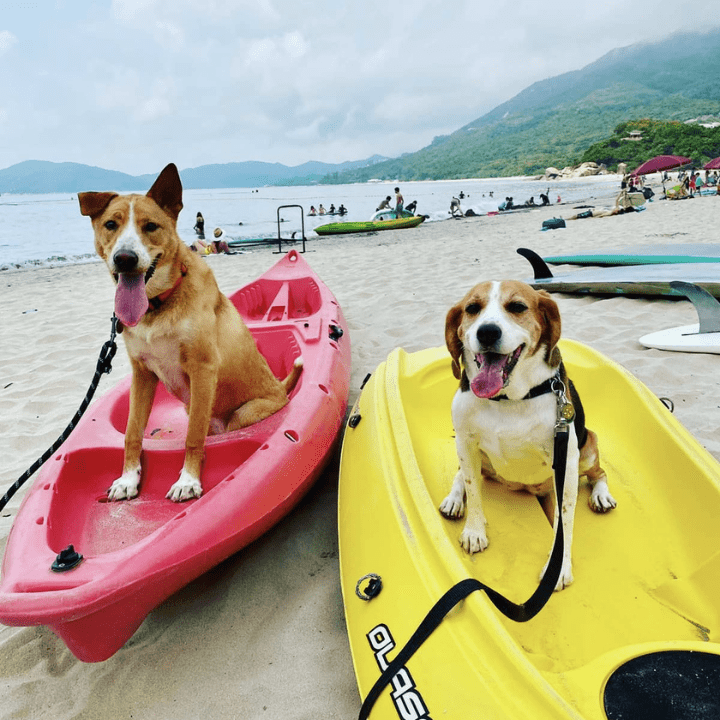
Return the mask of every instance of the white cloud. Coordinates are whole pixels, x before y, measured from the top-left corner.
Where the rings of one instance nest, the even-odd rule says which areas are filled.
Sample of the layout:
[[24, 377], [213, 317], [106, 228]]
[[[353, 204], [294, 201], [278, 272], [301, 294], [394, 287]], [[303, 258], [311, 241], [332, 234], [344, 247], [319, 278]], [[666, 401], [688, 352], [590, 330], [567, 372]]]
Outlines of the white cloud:
[[10, 32], [5, 30], [6, 31], [0, 31], [0, 56], [12, 48], [18, 41], [17, 37]]
[[132, 113], [133, 118], [139, 122], [143, 123], [156, 121], [171, 114], [172, 108], [170, 103], [167, 98], [161, 97], [150, 97], [140, 103]]
[[296, 60], [304, 56], [308, 50], [308, 46], [303, 37], [302, 33], [296, 31], [294, 32], [286, 33], [282, 39], [282, 46], [287, 57]]
[[139, 16], [147, 14], [153, 7], [157, 5], [157, 0], [112, 0], [111, 6], [111, 10], [114, 17], [122, 22], [127, 22], [135, 20]]
[[183, 45], [185, 41], [185, 34], [182, 28], [177, 25], [177, 24], [165, 21], [156, 22], [156, 27], [165, 44], [176, 47], [176, 48]]
[[331, 161], [357, 159], [376, 153], [394, 155], [419, 149], [437, 135], [450, 133], [510, 98], [534, 82], [583, 67], [610, 50], [644, 40], [655, 40], [681, 29], [717, 26], [717, 0], [694, 0], [691, 12], [673, 0], [656, 0], [642, 23], [627, 22], [627, 0], [579, 4], [574, 0], [498, 0], [481, 8], [475, 0], [457, 0], [451, 8], [440, 0], [422, 0], [390, 6], [380, 0], [341, 4], [327, 0], [299, 3], [295, 0], [112, 0], [102, 3], [66, 1], [40, 12], [29, 11], [19, 20], [3, 13], [0, 48], [5, 120], [0, 145], [0, 167], [34, 156], [55, 160], [69, 159], [134, 172], [151, 172], [171, 154], [180, 166], [253, 159], [296, 164], [312, 159]]

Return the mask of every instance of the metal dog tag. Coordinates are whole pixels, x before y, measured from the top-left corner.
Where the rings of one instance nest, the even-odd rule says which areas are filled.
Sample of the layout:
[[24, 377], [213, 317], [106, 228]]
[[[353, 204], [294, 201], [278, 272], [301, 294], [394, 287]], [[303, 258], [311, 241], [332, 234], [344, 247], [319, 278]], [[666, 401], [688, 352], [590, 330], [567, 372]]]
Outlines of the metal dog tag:
[[575, 416], [574, 406], [570, 403], [565, 403], [560, 407], [559, 411], [560, 417], [569, 422], [573, 420]]

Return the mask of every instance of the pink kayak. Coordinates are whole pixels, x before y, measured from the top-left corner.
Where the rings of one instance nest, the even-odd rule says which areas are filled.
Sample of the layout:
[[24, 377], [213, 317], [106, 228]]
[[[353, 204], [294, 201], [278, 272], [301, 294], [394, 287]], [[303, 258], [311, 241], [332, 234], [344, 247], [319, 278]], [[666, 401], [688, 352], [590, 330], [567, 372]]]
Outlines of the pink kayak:
[[[128, 417], [130, 377], [125, 379], [93, 405], [58, 452], [47, 461], [20, 508], [7, 542], [0, 585], [0, 623], [23, 626], [48, 625], [80, 660], [93, 662], [109, 658], [128, 640], [155, 606], [192, 580], [259, 537], [292, 509], [319, 475], [331, 455], [346, 413], [350, 372], [350, 344], [346, 323], [336, 299], [294, 249], [261, 277], [229, 296], [252, 332], [259, 349], [277, 376], [285, 378], [298, 355], [304, 357], [304, 370], [287, 406], [255, 426], [207, 438], [202, 479], [204, 491], [202, 498], [178, 505], [164, 497], [182, 468], [187, 418], [183, 405], [159, 385], [143, 445], [143, 475], [139, 497], [129, 501], [109, 502], [105, 492], [122, 468], [124, 432]], [[83, 558], [75, 565], [71, 546]]]

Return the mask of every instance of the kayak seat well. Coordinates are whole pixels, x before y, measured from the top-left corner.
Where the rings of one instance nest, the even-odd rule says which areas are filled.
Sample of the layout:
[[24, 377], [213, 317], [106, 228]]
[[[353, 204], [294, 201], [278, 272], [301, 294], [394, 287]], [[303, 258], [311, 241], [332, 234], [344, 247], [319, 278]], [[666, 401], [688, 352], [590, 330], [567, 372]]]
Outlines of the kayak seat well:
[[[197, 500], [179, 505], [167, 499], [166, 494], [179, 475], [184, 461], [184, 447], [171, 451], [145, 452], [143, 458], [143, 473], [138, 497], [128, 501], [111, 502], [107, 500], [107, 489], [120, 472], [123, 460], [123, 448], [96, 447], [76, 451], [62, 458], [63, 465], [54, 487], [47, 489], [56, 493], [47, 521], [48, 544], [56, 553], [71, 544], [86, 557], [122, 550], [138, 542], [175, 517], [180, 519]], [[203, 499], [223, 480], [230, 479], [240, 466], [250, 458], [262, 445], [258, 440], [241, 439], [230, 444], [207, 446], [203, 477]]]
[[292, 281], [258, 281], [235, 293], [230, 299], [246, 322], [294, 320], [311, 316], [320, 310], [322, 301], [320, 290], [316, 282], [310, 278], [303, 278]]

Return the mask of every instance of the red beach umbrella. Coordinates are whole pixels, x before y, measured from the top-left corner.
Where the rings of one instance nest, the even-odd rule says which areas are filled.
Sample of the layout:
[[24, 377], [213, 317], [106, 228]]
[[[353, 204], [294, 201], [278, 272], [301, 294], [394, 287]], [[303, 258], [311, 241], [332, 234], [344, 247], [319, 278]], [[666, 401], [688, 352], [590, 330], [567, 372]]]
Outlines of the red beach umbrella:
[[681, 166], [693, 162], [690, 158], [674, 155], [663, 155], [654, 157], [643, 163], [630, 174], [635, 175], [640, 175], [660, 172]]
[[709, 170], [713, 170], [720, 169], [720, 156], [711, 160], [703, 166], [703, 169]]

